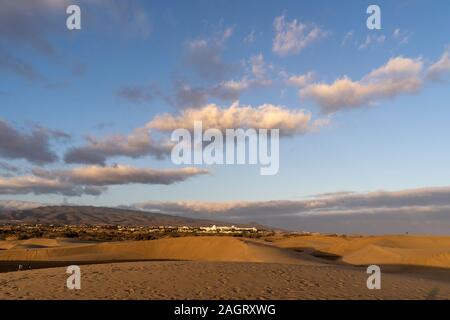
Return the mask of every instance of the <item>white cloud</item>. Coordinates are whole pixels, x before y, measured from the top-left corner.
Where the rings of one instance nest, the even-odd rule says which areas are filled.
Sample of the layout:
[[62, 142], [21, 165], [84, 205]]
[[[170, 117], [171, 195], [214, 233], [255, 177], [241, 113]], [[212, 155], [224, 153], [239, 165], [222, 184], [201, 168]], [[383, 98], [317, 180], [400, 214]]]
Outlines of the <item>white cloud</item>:
[[390, 99], [404, 93], [415, 93], [419, 91], [422, 86], [422, 78], [421, 74], [423, 66], [422, 59], [412, 59], [399, 56], [391, 59], [384, 65], [374, 70], [357, 81], [353, 81], [348, 77], [344, 76], [336, 80], [332, 84], [320, 83], [316, 83], [308, 85], [300, 90], [301, 97], [313, 99], [322, 109], [323, 113], [332, 113], [339, 110], [358, 107], [372, 104], [382, 99]]
[[275, 18], [273, 24], [275, 31], [275, 35], [273, 42], [272, 51], [282, 57], [299, 53], [303, 49], [312, 43], [326, 36], [328, 34], [317, 26], [308, 26], [305, 24], [299, 22], [295, 19], [289, 22], [285, 22], [285, 16], [283, 15]]
[[208, 89], [207, 92], [208, 96], [214, 97], [226, 101], [234, 100], [238, 99], [243, 92], [259, 87], [264, 86], [269, 86], [272, 82], [269, 80], [259, 80], [253, 79], [246, 77], [244, 77], [238, 80], [232, 80], [224, 81]]
[[82, 194], [98, 195], [100, 191], [94, 188], [85, 188], [81, 186], [76, 186], [67, 182], [61, 181], [54, 179], [48, 179], [29, 175], [31, 176], [21, 176], [9, 178], [4, 178], [0, 177], [0, 194], [11, 194], [15, 195], [35, 193], [36, 194], [60, 194], [70, 196], [78, 196]]
[[57, 170], [49, 171], [41, 169], [32, 170], [34, 174], [39, 177], [49, 179], [53, 179], [79, 185], [100, 186], [119, 185], [135, 183], [146, 184], [162, 184], [166, 185], [185, 180], [192, 176], [209, 173], [208, 170], [190, 167], [175, 169], [164, 169], [138, 168], [126, 165], [115, 165], [111, 166], [92, 166], [80, 167], [64, 170]]
[[342, 47], [346, 46], [348, 42], [352, 39], [354, 35], [354, 31], [350, 30], [352, 31], [348, 31], [344, 37], [341, 43], [341, 47]]
[[94, 164], [104, 165], [107, 159], [112, 157], [125, 156], [135, 158], [151, 155], [159, 159], [163, 158], [169, 154], [172, 146], [168, 141], [156, 141], [151, 135], [148, 129], [144, 128], [138, 128], [128, 135], [116, 135], [110, 136], [100, 139], [93, 137], [87, 137], [88, 143], [82, 146], [72, 148], [67, 151], [64, 157], [64, 162], [69, 163]]
[[412, 36], [413, 34], [412, 32], [404, 31], [399, 28], [396, 28], [392, 34], [392, 38], [397, 41], [401, 45], [407, 44]]
[[244, 63], [247, 67], [244, 75], [240, 78], [225, 80], [221, 81], [217, 84], [205, 87], [192, 87], [188, 84], [183, 82], [176, 83], [175, 92], [174, 96], [166, 98], [169, 102], [179, 108], [196, 108], [204, 106], [211, 97], [225, 101], [233, 101], [238, 99], [242, 93], [254, 89], [271, 86], [272, 81], [269, 77], [268, 72], [273, 67], [266, 63], [262, 54], [257, 54]]
[[168, 113], [157, 116], [148, 123], [148, 128], [166, 132], [170, 132], [179, 128], [193, 128], [194, 121], [202, 121], [204, 130], [211, 128], [223, 129], [232, 128], [253, 128], [280, 129], [280, 134], [287, 136], [298, 134], [302, 134], [315, 129], [321, 123], [316, 121], [311, 121], [311, 114], [303, 110], [291, 110], [284, 107], [270, 104], [264, 104], [257, 107], [245, 106], [236, 102], [227, 108], [220, 107], [215, 104], [210, 104], [200, 108], [183, 110], [177, 115], [173, 115]]
[[437, 61], [428, 68], [427, 73], [427, 78], [434, 81], [439, 81], [443, 80], [444, 76], [450, 74], [450, 49], [448, 49], [444, 51], [444, 52], [438, 61]]
[[255, 30], [252, 30], [251, 32], [244, 37], [244, 43], [249, 44], [253, 43], [254, 41], [255, 43], [256, 38], [256, 34]]
[[448, 232], [450, 225], [450, 187], [438, 187], [434, 188], [425, 188], [397, 191], [381, 191], [365, 193], [354, 193], [348, 192], [319, 195], [310, 199], [296, 200], [250, 201], [220, 202], [211, 202], [191, 201], [157, 202], [153, 201], [134, 204], [133, 208], [144, 210], [156, 210], [166, 213], [199, 218], [211, 218], [237, 222], [256, 221], [260, 223], [283, 228], [296, 229], [300, 228], [312, 231], [356, 233], [360, 232], [377, 233], [404, 233], [405, 231], [427, 233], [443, 233]]
[[233, 28], [229, 27], [211, 38], [205, 39], [200, 39], [192, 40], [187, 43], [184, 59], [185, 64], [190, 68], [198, 75], [202, 78], [208, 80], [213, 80], [222, 79], [230, 73], [235, 67], [235, 66], [224, 61], [222, 55], [226, 41], [233, 35]]
[[288, 85], [294, 86], [298, 88], [301, 88], [313, 82], [316, 77], [315, 73], [311, 71], [301, 75], [293, 75], [288, 77], [285, 81]]
[[266, 71], [267, 66], [264, 60], [264, 56], [260, 53], [260, 54], [253, 56], [250, 58], [251, 70], [252, 74], [258, 79], [265, 79], [267, 75], [267, 69]]
[[225, 28], [225, 29], [223, 33], [222, 40], [223, 42], [227, 40], [227, 39], [231, 37], [234, 31], [232, 27], [229, 27]]
[[106, 187], [112, 185], [141, 184], [155, 184], [168, 185], [188, 179], [188, 178], [209, 173], [208, 170], [190, 167], [178, 169], [161, 169], [139, 168], [123, 165], [109, 166], [111, 167], [97, 166], [91, 166], [60, 170], [45, 170], [41, 168], [35, 168], [32, 175], [18, 176], [7, 178], [0, 177], [0, 194], [11, 194], [15, 195], [22, 194], [59, 194], [69, 196], [80, 196], [84, 194], [93, 195], [98, 195], [107, 190]]
[[5, 210], [25, 210], [37, 208], [45, 205], [45, 204], [33, 202], [24, 201], [8, 200], [0, 200], [0, 209]]
[[375, 44], [382, 44], [385, 42], [386, 38], [384, 35], [375, 36], [369, 35], [367, 35], [365, 41], [358, 46], [358, 48], [359, 50], [366, 49]]

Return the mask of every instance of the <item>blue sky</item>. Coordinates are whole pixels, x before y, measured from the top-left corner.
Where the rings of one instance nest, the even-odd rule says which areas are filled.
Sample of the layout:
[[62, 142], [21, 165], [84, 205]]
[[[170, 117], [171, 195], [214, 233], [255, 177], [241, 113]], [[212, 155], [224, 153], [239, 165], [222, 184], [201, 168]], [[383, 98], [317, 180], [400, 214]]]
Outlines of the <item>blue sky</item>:
[[[388, 192], [434, 188], [448, 190], [450, 154], [447, 139], [450, 135], [449, 44], [449, 1], [344, 1], [133, 1], [126, 4], [119, 1], [96, 1], [36, 0], [24, 5], [0, 1], [4, 16], [0, 25], [0, 117], [19, 137], [30, 138], [38, 125], [57, 160], [38, 163], [29, 158], [26, 150], [17, 151], [6, 141], [0, 141], [0, 162], [15, 166], [14, 170], [3, 168], [3, 187], [0, 199], [58, 203], [65, 200], [71, 203], [114, 206], [153, 202], [155, 209], [165, 209], [160, 204], [180, 201], [255, 202], [272, 200], [303, 201], [313, 195], [345, 191], [366, 195], [381, 190]], [[287, 112], [303, 110], [310, 112], [313, 120], [328, 118], [328, 123], [315, 130], [282, 138], [280, 142], [280, 170], [276, 176], [260, 176], [258, 166], [217, 166], [196, 168], [209, 170], [211, 174], [193, 173], [165, 184], [117, 182], [112, 185], [94, 183], [95, 187], [105, 188], [92, 195], [83, 192], [74, 195], [36, 185], [14, 187], [18, 177], [35, 177], [34, 168], [48, 170], [57, 181], [74, 178], [55, 178], [59, 173], [100, 163], [68, 163], [64, 159], [69, 150], [87, 145], [86, 136], [103, 141], [112, 136], [124, 138], [165, 112], [175, 116], [190, 108], [199, 109], [211, 102], [226, 110], [236, 100], [255, 109], [264, 104], [274, 105]], [[126, 152], [122, 155], [107, 156], [104, 165], [118, 164], [135, 168], [178, 169], [168, 158], [161, 160], [146, 152], [133, 156]], [[351, 79], [349, 90], [356, 96], [366, 81], [372, 85], [370, 94], [361, 93], [361, 101], [329, 102], [326, 107], [321, 99], [337, 99], [346, 93], [334, 92], [333, 83], [344, 77]], [[228, 99], [205, 92], [230, 80], [244, 83], [243, 79], [256, 82]], [[305, 29], [289, 35], [298, 41], [305, 41], [304, 45], [290, 47], [284, 51], [276, 49], [276, 35], [289, 30], [289, 26]], [[69, 31], [65, 26], [67, 4], [78, 4], [81, 9], [82, 29]], [[377, 4], [381, 9], [382, 30], [369, 30], [366, 26], [368, 4]], [[368, 76], [372, 71], [383, 67], [396, 58], [393, 63], [407, 65], [403, 74], [383, 74], [381, 80]], [[199, 89], [206, 95], [200, 103], [175, 98], [182, 86]], [[313, 76], [305, 84], [291, 85], [289, 77], [299, 77], [310, 72]], [[260, 57], [264, 75], [253, 72], [255, 57]], [[384, 81], [407, 81], [393, 92]], [[177, 208], [177, 212], [195, 216], [196, 212]], [[326, 93], [315, 91], [320, 84], [326, 85]], [[164, 132], [154, 132], [156, 138], [164, 138]], [[285, 46], [291, 38], [281, 38]], [[407, 69], [420, 64], [420, 70]], [[271, 223], [277, 218], [272, 218], [263, 222]], [[277, 30], [276, 20], [282, 24]]]

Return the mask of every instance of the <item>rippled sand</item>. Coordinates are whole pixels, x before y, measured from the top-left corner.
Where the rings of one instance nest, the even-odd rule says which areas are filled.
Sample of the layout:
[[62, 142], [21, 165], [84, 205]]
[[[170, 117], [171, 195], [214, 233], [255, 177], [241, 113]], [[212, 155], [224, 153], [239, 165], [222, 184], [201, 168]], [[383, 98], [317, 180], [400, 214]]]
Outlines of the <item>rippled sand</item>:
[[[372, 237], [354, 238], [318, 237], [274, 238], [267, 242], [228, 237], [201, 237], [177, 238], [147, 241], [92, 244], [57, 241], [17, 243], [0, 252], [0, 262], [14, 265], [18, 260], [38, 263], [42, 261], [68, 265], [76, 261], [88, 264], [81, 266], [81, 290], [70, 290], [66, 288], [66, 267], [58, 267], [0, 273], [0, 299], [450, 299], [450, 270], [445, 266], [448, 249], [445, 241], [438, 245], [436, 239], [380, 238]], [[382, 262], [381, 290], [369, 290], [366, 285], [367, 276], [365, 266], [354, 266], [349, 264], [350, 259], [359, 265]], [[122, 259], [176, 259], [185, 261], [166, 261], [116, 262]]]

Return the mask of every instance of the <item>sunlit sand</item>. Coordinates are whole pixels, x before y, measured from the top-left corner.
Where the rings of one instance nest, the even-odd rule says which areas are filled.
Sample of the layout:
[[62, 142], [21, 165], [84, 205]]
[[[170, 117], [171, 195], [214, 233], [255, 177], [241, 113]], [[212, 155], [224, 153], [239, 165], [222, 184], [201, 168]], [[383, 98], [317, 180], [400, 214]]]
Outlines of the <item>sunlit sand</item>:
[[[317, 236], [270, 237], [264, 240], [257, 240], [233, 237], [186, 237], [144, 241], [130, 241], [103, 243], [80, 243], [65, 239], [33, 239], [0, 242], [0, 263], [30, 265], [30, 269], [0, 273], [0, 298], [7, 299], [446, 299], [450, 297], [450, 237], [400, 236], [366, 237]], [[82, 275], [82, 290], [68, 290], [65, 286], [67, 275], [64, 266], [80, 262]], [[382, 290], [369, 290], [366, 286], [367, 276], [365, 266], [378, 263], [382, 269]], [[42, 260], [50, 264], [38, 266]]]

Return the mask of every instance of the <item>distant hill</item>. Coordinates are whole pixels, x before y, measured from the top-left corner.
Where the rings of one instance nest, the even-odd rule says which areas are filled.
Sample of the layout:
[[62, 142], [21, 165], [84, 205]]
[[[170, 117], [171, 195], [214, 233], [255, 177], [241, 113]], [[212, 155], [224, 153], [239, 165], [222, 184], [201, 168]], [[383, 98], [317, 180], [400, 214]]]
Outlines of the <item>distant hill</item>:
[[13, 200], [0, 200], [0, 212], [6, 210], [19, 210], [32, 209], [43, 206], [47, 205], [42, 203], [23, 201]]
[[78, 225], [82, 224], [95, 225], [120, 225], [143, 226], [200, 226], [216, 224], [231, 224], [216, 221], [190, 218], [181, 217], [158, 213], [115, 208], [87, 206], [43, 206], [32, 208], [20, 209], [16, 209], [12, 207], [0, 206], [0, 223], [6, 223], [17, 224], [21, 223], [36, 224], [56, 224], [61, 225], [66, 224]]

